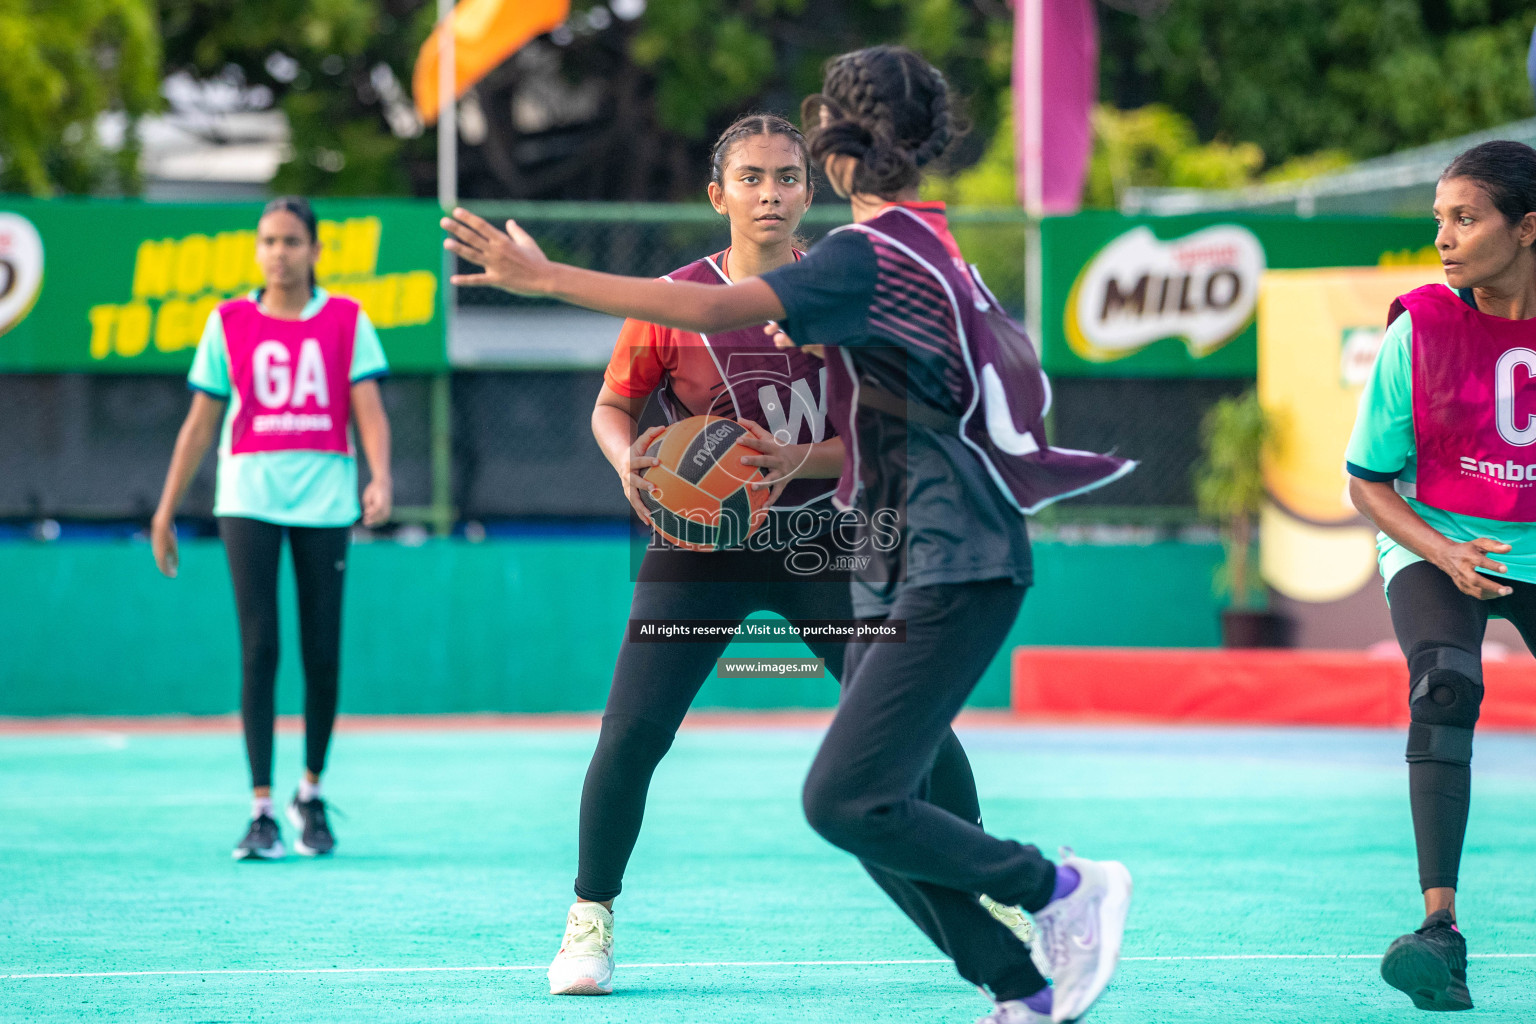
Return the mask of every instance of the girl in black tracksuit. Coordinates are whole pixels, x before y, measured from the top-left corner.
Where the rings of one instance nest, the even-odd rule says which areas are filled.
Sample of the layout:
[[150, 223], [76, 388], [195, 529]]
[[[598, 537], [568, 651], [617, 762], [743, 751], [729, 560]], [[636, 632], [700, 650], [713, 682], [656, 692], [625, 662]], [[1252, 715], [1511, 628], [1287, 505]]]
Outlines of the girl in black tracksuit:
[[[836, 845], [856, 855], [876, 881], [972, 982], [988, 988], [997, 1004], [987, 1024], [1030, 1024], [1077, 1019], [1102, 994], [1116, 966], [1130, 895], [1130, 877], [1120, 864], [1066, 857], [1058, 866], [1033, 847], [1004, 840], [924, 799], [928, 769], [953, 720], [1007, 635], [1031, 579], [1029, 545], [1019, 508], [1005, 499], [994, 467], [984, 466], [975, 446], [946, 424], [969, 413], [960, 396], [977, 385], [958, 323], [964, 302], [983, 303], [977, 292], [957, 296], [941, 274], [946, 301], [935, 298], [934, 278], [897, 246], [877, 244], [858, 230], [833, 233], [799, 261], [726, 288], [672, 285], [596, 273], [549, 262], [526, 233], [509, 221], [507, 237], [465, 211], [454, 211], [447, 247], [485, 269], [455, 278], [456, 283], [492, 285], [706, 333], [777, 320], [776, 345], [825, 346], [828, 362], [839, 358], [855, 380], [899, 399], [879, 416], [859, 410], [854, 436], [844, 436], [850, 513], [870, 538], [877, 515], [895, 514], [902, 540], [854, 589], [855, 614], [905, 622], [906, 643], [849, 647], [841, 703], [805, 784], [805, 808], [814, 828]], [[849, 197], [858, 227], [921, 220], [929, 244], [959, 257], [938, 209], [917, 203], [920, 167], [941, 154], [951, 137], [948, 90], [941, 74], [903, 47], [877, 47], [836, 57], [828, 66], [822, 93], [806, 102], [807, 143], [838, 194]], [[1056, 984], [1049, 987], [1024, 944], [979, 905], [978, 892], [1034, 914], [1042, 961]]]
[[[639, 515], [649, 517], [639, 492], [651, 487], [638, 473], [658, 461], [645, 454], [662, 428], [639, 432], [638, 417], [655, 394], [670, 423], [701, 413], [748, 422], [756, 430], [742, 441], [763, 453], [749, 459], [769, 475], [753, 487], [773, 488], [768, 522], [740, 550], [698, 551], [674, 547], [656, 535], [640, 565], [630, 613], [631, 621], [707, 620], [737, 622], [762, 609], [804, 625], [852, 620], [848, 575], [831, 535], [834, 480], [843, 463], [842, 445], [826, 417], [825, 372], [821, 359], [807, 353], [778, 351], [758, 326], [706, 336], [630, 318], [621, 330], [593, 416], [593, 431]], [[620, 648], [599, 737], [582, 792], [575, 897], [562, 946], [548, 972], [552, 994], [606, 994], [613, 986], [613, 905], [641, 828], [649, 784], [693, 700], [731, 641], [724, 636], [707, 641], [648, 641], [626, 636]], [[723, 285], [799, 259], [793, 235], [811, 199], [807, 150], [801, 133], [781, 117], [748, 114], [726, 129], [714, 146], [709, 194], [716, 208], [731, 220], [732, 246], [666, 275], [668, 281]], [[969, 821], [980, 820], [973, 778], [960, 742], [949, 732], [934, 758], [930, 799]], [[805, 641], [833, 678], [843, 679], [844, 642], [819, 636]]]

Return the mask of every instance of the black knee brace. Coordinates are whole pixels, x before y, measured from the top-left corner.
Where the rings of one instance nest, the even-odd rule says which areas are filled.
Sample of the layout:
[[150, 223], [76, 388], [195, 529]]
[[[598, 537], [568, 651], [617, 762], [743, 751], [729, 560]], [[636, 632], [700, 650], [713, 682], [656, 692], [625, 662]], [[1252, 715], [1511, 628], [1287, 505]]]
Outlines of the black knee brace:
[[1409, 655], [1410, 689], [1410, 721], [1406, 757], [1409, 763], [1431, 761], [1464, 766], [1471, 763], [1474, 730], [1484, 692], [1480, 657], [1459, 648], [1436, 644], [1421, 644]]

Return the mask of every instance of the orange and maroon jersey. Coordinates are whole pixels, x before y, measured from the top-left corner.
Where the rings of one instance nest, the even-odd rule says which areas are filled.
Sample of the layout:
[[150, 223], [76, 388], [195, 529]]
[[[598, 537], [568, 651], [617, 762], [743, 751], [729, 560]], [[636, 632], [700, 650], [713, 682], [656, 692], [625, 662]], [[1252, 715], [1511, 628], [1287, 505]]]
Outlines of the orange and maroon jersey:
[[[778, 350], [759, 324], [715, 335], [704, 335], [631, 319], [625, 320], [604, 377], [607, 386], [620, 395], [635, 399], [656, 392], [669, 422], [704, 414], [755, 421], [784, 443], [805, 444], [824, 440], [836, 434], [826, 414], [826, 371], [821, 360], [799, 349]], [[665, 280], [728, 285], [728, 249], [667, 274]], [[798, 479], [787, 485], [774, 506], [782, 511], [828, 500], [836, 481], [819, 479]]]

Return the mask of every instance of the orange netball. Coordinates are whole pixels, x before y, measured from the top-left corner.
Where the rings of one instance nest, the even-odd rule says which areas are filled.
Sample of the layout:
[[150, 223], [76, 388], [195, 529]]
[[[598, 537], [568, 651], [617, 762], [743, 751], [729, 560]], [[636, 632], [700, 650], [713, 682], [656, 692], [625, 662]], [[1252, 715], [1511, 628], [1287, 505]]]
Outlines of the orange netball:
[[646, 469], [642, 476], [659, 489], [656, 493], [640, 490], [640, 496], [657, 531], [672, 544], [691, 550], [708, 551], [737, 547], [767, 518], [759, 514], [769, 501], [769, 489], [752, 489], [747, 485], [766, 476], [761, 468], [741, 464], [741, 457], [761, 454], [738, 442], [750, 432], [735, 420], [713, 416], [693, 416], [671, 425], [653, 441], [645, 454], [658, 459], [660, 464]]

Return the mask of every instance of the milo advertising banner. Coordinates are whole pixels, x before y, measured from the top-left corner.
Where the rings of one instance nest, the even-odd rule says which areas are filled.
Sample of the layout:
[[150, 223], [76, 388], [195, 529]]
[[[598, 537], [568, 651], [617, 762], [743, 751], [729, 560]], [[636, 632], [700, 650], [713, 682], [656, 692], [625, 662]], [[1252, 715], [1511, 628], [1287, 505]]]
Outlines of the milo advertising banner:
[[[186, 372], [209, 313], [223, 301], [246, 293], [262, 283], [255, 261], [255, 228], [263, 204], [157, 204], [96, 200], [34, 201], [0, 197], [0, 372]], [[392, 369], [408, 373], [445, 368], [441, 240], [435, 204], [396, 200], [315, 201], [322, 247], [316, 275], [322, 288], [357, 299], [377, 327]]]
[[1267, 269], [1438, 264], [1432, 244], [1435, 229], [1429, 218], [1300, 218], [1284, 216], [1196, 215], [1166, 218], [1130, 217], [1111, 212], [1090, 212], [1042, 221], [1042, 346], [1046, 370], [1058, 376], [1148, 377], [1253, 377], [1257, 367], [1256, 313], [1260, 282]]

